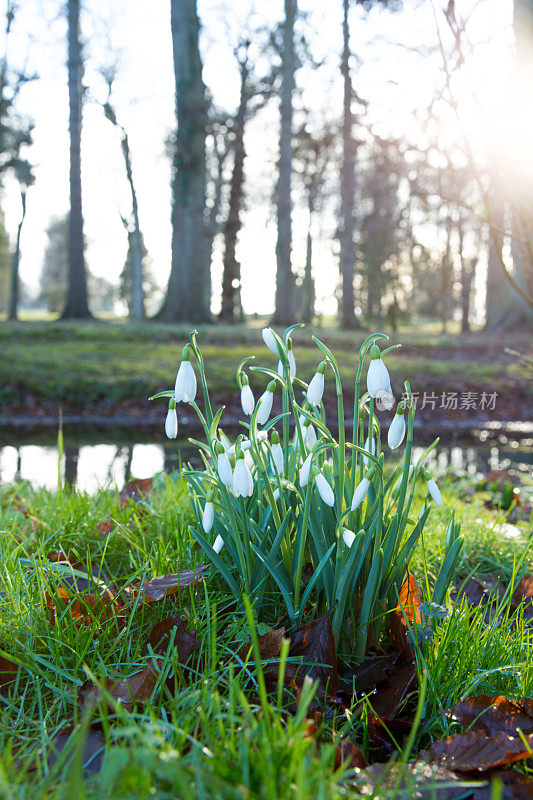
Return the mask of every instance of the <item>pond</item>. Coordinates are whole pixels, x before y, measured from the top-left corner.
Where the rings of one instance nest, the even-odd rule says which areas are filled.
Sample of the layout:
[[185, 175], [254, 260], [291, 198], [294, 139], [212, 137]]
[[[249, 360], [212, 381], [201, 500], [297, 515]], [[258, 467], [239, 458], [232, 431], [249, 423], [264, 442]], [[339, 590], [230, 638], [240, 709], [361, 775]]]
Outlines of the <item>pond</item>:
[[[85, 431], [77, 426], [64, 426], [64, 452], [61, 465], [61, 479], [83, 491], [91, 493], [102, 487], [115, 486], [121, 488], [130, 475], [139, 478], [150, 477], [162, 470], [169, 472], [179, 469], [181, 461], [199, 464], [196, 447], [186, 440], [170, 442], [164, 439], [162, 432], [138, 429], [127, 430]], [[533, 425], [526, 423], [492, 423], [489, 427], [476, 431], [468, 438], [445, 431], [437, 448], [428, 459], [428, 468], [440, 475], [450, 470], [456, 473], [485, 474], [492, 470], [511, 468], [524, 474], [533, 471]], [[8, 484], [20, 479], [29, 481], [33, 486], [55, 489], [58, 482], [58, 455], [55, 432], [49, 431], [29, 434], [5, 428], [0, 433], [0, 484]], [[415, 460], [432, 440], [427, 437], [416, 435]]]

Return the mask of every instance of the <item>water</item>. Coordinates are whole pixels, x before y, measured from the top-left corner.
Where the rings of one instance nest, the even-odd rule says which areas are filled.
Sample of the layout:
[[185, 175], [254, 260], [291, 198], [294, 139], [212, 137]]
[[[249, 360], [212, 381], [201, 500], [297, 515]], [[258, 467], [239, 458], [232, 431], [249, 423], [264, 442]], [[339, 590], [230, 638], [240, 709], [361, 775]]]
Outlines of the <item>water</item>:
[[[91, 494], [101, 487], [115, 486], [120, 489], [129, 477], [147, 478], [162, 470], [169, 472], [179, 469], [180, 460], [200, 464], [196, 448], [186, 441], [170, 442], [141, 431], [100, 433], [97, 439], [66, 427], [64, 434], [64, 452], [61, 465], [62, 480]], [[488, 428], [467, 439], [448, 435], [443, 438], [428, 460], [427, 465], [437, 476], [448, 472], [473, 474], [511, 468], [519, 472], [531, 474], [533, 467], [533, 430], [531, 425], [511, 424], [503, 426]], [[12, 430], [0, 432], [5, 443], [0, 446], [0, 484], [9, 484], [16, 480], [26, 480], [36, 487], [56, 489], [58, 480], [58, 454], [54, 434], [50, 432], [27, 436], [22, 440]], [[417, 446], [413, 448], [415, 461], [430, 441], [417, 439]]]

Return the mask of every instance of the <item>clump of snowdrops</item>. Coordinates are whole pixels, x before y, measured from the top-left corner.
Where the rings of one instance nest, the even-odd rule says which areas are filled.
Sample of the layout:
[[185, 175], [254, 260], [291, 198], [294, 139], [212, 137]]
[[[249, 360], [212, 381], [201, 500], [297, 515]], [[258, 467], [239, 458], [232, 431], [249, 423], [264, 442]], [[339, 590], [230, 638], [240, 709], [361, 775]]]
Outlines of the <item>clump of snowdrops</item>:
[[[188, 403], [197, 414], [205, 434], [205, 442], [196, 441], [205, 469], [183, 470], [190, 487], [196, 522], [189, 530], [237, 599], [247, 594], [259, 618], [278, 613], [281, 602], [292, 624], [330, 612], [337, 646], [349, 640], [349, 649], [358, 660], [364, 658], [370, 629], [375, 643], [386, 625], [388, 612], [396, 607], [411, 555], [423, 531], [433, 504], [443, 504], [438, 486], [423, 464], [438, 439], [412, 464], [414, 407], [408, 380], [404, 385], [404, 399], [397, 406], [386, 437], [386, 450], [404, 449], [402, 462], [387, 470], [381, 439], [380, 410], [392, 410], [395, 401], [385, 360], [395, 346], [380, 350], [377, 342], [389, 339], [382, 333], [371, 334], [360, 347], [354, 378], [353, 430], [347, 440], [341, 378], [336, 358], [324, 343], [312, 337], [322, 357], [309, 384], [297, 377], [291, 335], [296, 326], [289, 327], [281, 338], [269, 327], [262, 331], [265, 344], [278, 358], [278, 369], [249, 365], [255, 356], [244, 358], [235, 369], [243, 415], [242, 432], [231, 442], [220, 427], [224, 409], [212, 410], [202, 353], [194, 330], [183, 351], [174, 389], [153, 396], [170, 398], [164, 431], [172, 439], [178, 432], [177, 404]], [[462, 544], [459, 524], [450, 519], [446, 548], [433, 591], [432, 603], [442, 603], [454, 572]], [[330, 429], [323, 402], [325, 381], [333, 382], [337, 398], [337, 419]], [[256, 401], [247, 370], [265, 378], [264, 391]], [[417, 519], [411, 513], [416, 488], [426, 493], [425, 502]], [[271, 416], [275, 395], [281, 398], [281, 413]], [[197, 403], [197, 371], [203, 396], [202, 410]], [[366, 392], [360, 384], [366, 363]]]

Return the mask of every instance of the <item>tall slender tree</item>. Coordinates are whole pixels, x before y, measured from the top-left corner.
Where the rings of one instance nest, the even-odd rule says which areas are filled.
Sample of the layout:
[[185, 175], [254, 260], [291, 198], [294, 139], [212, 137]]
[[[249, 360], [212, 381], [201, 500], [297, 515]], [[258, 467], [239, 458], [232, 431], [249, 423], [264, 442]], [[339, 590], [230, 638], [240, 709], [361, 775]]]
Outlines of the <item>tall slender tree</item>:
[[296, 55], [295, 50], [294, 33], [297, 10], [297, 0], [284, 0], [284, 8], [283, 39], [281, 56], [280, 127], [278, 177], [276, 193], [277, 227], [276, 259], [277, 263], [276, 280], [275, 309], [273, 323], [287, 325], [294, 321], [294, 279], [291, 262], [292, 238], [291, 216], [292, 212], [291, 191], [293, 145], [293, 96], [295, 88]]
[[165, 299], [158, 315], [159, 319], [169, 321], [188, 320], [196, 322], [209, 321], [211, 292], [210, 263], [204, 219], [206, 200], [206, 139], [208, 124], [208, 105], [206, 88], [202, 75], [202, 63], [199, 48], [200, 27], [196, 0], [171, 0], [171, 25], [174, 67], [177, 128], [173, 159], [172, 196], [172, 249], [171, 270]]
[[85, 258], [84, 224], [82, 206], [81, 163], [81, 143], [83, 88], [83, 63], [80, 36], [80, 0], [68, 0], [67, 10], [68, 24], [68, 74], [69, 108], [70, 162], [70, 202], [69, 225], [69, 263], [66, 304], [62, 315], [63, 319], [82, 319], [91, 317], [88, 303], [87, 274]]

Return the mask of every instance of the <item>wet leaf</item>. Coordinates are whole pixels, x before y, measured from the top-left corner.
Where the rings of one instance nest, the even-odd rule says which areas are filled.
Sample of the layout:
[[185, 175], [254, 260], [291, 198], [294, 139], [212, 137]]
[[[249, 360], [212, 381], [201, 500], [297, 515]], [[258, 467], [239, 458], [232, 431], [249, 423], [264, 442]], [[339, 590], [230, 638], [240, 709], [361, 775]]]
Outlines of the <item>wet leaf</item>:
[[125, 507], [130, 501], [136, 503], [146, 498], [144, 497], [151, 491], [153, 484], [153, 478], [149, 478], [145, 479], [133, 479], [126, 483], [119, 495], [119, 500], [121, 507]]
[[372, 743], [380, 752], [383, 756], [388, 758], [396, 752], [401, 750], [404, 738], [410, 733], [412, 725], [410, 721], [395, 719], [386, 720], [373, 715], [368, 721], [367, 730], [369, 738]]
[[359, 749], [359, 748], [344, 738], [341, 743], [336, 747], [335, 754], [335, 769], [339, 769], [341, 765], [346, 769], [361, 769], [366, 768], [368, 764], [364, 756]]
[[[0, 655], [0, 693], [5, 696], [8, 694], [10, 688], [15, 682], [19, 668], [19, 665], [11, 661], [6, 657]], [[0, 649], [5, 649], [3, 646]]]
[[203, 580], [205, 576], [205, 572], [209, 569], [209, 565], [201, 565], [193, 569], [183, 570], [178, 573], [172, 573], [136, 584], [129, 587], [125, 590], [125, 595], [133, 598], [135, 607], [137, 607], [142, 604], [148, 604], [158, 602], [169, 596], [173, 595], [179, 591]]
[[335, 695], [338, 687], [337, 660], [336, 648], [329, 616], [324, 616], [306, 624], [295, 630], [291, 637], [291, 642], [289, 652], [289, 657], [301, 657], [303, 662], [298, 672], [299, 678], [307, 675], [319, 682], [321, 689], [331, 696]]
[[377, 656], [366, 660], [360, 665], [340, 676], [342, 682], [349, 685], [350, 689], [353, 685], [356, 691], [367, 692], [373, 689], [381, 682], [387, 679], [390, 673], [395, 670], [395, 666], [401, 657], [401, 653], [396, 652], [382, 656]]
[[124, 613], [124, 609], [110, 594], [98, 595], [87, 593], [72, 595], [60, 586], [53, 594], [46, 593], [46, 601], [51, 625], [61, 619], [65, 612], [68, 612], [78, 625], [95, 626], [113, 622], [117, 623]]
[[471, 577], [459, 587], [459, 592], [452, 592], [452, 597], [455, 602], [459, 602], [464, 596], [469, 605], [474, 608], [482, 606], [484, 610], [484, 618], [486, 623], [491, 622], [496, 615], [498, 603], [500, 598], [506, 590], [496, 577], [492, 576], [487, 576], [484, 580], [475, 577]]
[[[104, 733], [98, 725], [92, 725], [89, 729], [83, 746], [82, 757], [85, 774], [96, 773], [100, 771], [105, 753], [106, 741]], [[54, 765], [63, 750], [69, 743], [72, 736], [75, 731], [72, 725], [58, 733], [54, 738], [47, 756], [47, 762], [49, 769]], [[70, 758], [73, 755], [75, 746], [71, 751]]]
[[[512, 737], [501, 731], [494, 736], [488, 737], [478, 730], [466, 733], [453, 735], [443, 740], [439, 740], [433, 743], [427, 752], [429, 760], [440, 764], [452, 770], [462, 772], [485, 771], [522, 760], [530, 757], [528, 749], [520, 737]], [[529, 748], [533, 750], [533, 734], [525, 737]]]
[[399, 767], [393, 763], [376, 763], [357, 774], [354, 779], [362, 795], [370, 797], [396, 797], [400, 800], [474, 800], [478, 800], [477, 787], [482, 787], [486, 785], [478, 780], [474, 781], [458, 775], [444, 768], [422, 761], [406, 765], [402, 779], [399, 773]]
[[90, 564], [90, 572], [88, 572], [87, 564], [76, 559], [74, 555], [55, 551], [46, 556], [49, 562], [63, 567], [62, 571], [54, 570], [50, 571], [57, 583], [72, 594], [90, 592], [104, 593], [111, 597], [115, 597], [116, 591], [109, 584], [108, 580], [100, 565]]
[[523, 603], [523, 615], [528, 627], [528, 628], [533, 627], [533, 576], [525, 576], [521, 579], [514, 592], [511, 599], [511, 603], [516, 610]]
[[161, 655], [165, 655], [168, 649], [169, 643], [173, 640], [173, 651], [175, 652], [180, 663], [185, 664], [192, 653], [198, 648], [199, 644], [196, 631], [191, 632], [187, 631], [187, 624], [185, 620], [178, 616], [172, 615], [157, 623], [152, 629], [143, 647], [142, 654], [146, 656], [149, 652], [149, 647], [156, 654]]
[[489, 736], [494, 736], [499, 732], [503, 732], [516, 737], [519, 730], [526, 734], [533, 733], [533, 698], [526, 698], [522, 700], [510, 700], [502, 696], [493, 697], [493, 696], [480, 695], [460, 702], [445, 712], [446, 716], [459, 723], [466, 729], [480, 731]]
[[[136, 703], [149, 702], [159, 677], [159, 672], [152, 662], [141, 670], [125, 678], [118, 680], [113, 680], [107, 677], [101, 682], [104, 688], [115, 701], [122, 703], [126, 710], [131, 711]], [[86, 681], [78, 691], [78, 698], [81, 709], [98, 704], [102, 700], [103, 694], [99, 686], [94, 685], [91, 681]], [[113, 706], [109, 704], [111, 711]]]
[[[285, 633], [285, 628], [271, 629], [265, 633], [258, 636], [258, 641], [260, 658], [263, 663], [262, 669], [266, 684], [269, 691], [273, 691], [277, 685], [279, 670], [279, 657], [283, 640]], [[240, 647], [236, 654], [240, 661], [245, 662], [253, 661], [253, 652], [251, 642], [247, 642]], [[293, 678], [295, 673], [294, 665], [286, 664], [285, 680], [286, 682]]]
[[389, 674], [384, 682], [378, 686], [375, 693], [369, 697], [369, 701], [376, 716], [382, 719], [390, 720], [394, 719], [410, 694], [417, 690], [418, 684], [416, 669], [414, 662], [408, 662]]
[[391, 612], [389, 620], [389, 627], [391, 636], [396, 648], [404, 652], [407, 658], [410, 659], [414, 656], [414, 649], [408, 637], [408, 625], [418, 624], [422, 622], [422, 615], [420, 609], [423, 601], [416, 581], [413, 575], [409, 571], [399, 593], [399, 602], [397, 607]]

